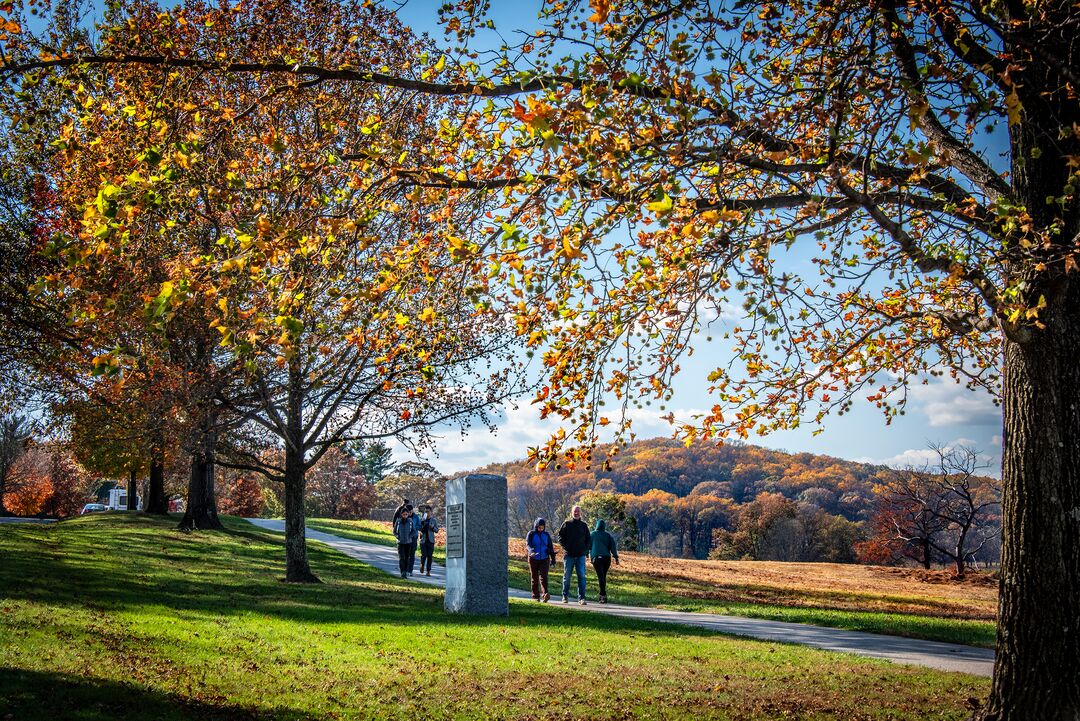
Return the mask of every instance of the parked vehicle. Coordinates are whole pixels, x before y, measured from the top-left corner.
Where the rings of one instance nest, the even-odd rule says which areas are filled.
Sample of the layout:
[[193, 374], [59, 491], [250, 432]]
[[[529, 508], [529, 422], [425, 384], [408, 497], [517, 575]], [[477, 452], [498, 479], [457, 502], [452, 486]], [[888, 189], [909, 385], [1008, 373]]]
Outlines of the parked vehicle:
[[[110, 510], [127, 510], [127, 490], [124, 488], [114, 488], [109, 491], [109, 497], [107, 507]], [[142, 498], [137, 496], [136, 503], [137, 510], [142, 510]]]
[[89, 503], [84, 505], [80, 512], [80, 515], [84, 515], [89, 513], [102, 512], [108, 511], [109, 509], [105, 504], [97, 503]]

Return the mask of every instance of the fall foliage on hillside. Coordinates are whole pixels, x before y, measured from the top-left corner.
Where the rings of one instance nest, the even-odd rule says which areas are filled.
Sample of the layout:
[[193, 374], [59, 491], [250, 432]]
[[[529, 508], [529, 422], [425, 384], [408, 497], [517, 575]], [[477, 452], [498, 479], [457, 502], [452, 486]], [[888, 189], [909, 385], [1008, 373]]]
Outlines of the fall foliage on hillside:
[[[633, 539], [622, 538], [623, 546], [660, 555], [789, 561], [853, 562], [859, 560], [888, 563], [912, 560], [924, 563], [956, 561], [945, 553], [946, 538], [955, 549], [952, 526], [939, 517], [934, 530], [935, 548], [928, 557], [898, 532], [889, 515], [901, 477], [921, 479], [924, 485], [943, 487], [930, 468], [900, 470], [808, 453], [790, 453], [737, 442], [685, 444], [666, 437], [635, 442], [620, 449], [607, 464], [587, 469], [549, 468], [539, 471], [522, 461], [487, 465], [479, 471], [508, 476], [512, 522], [523, 534], [536, 516], [563, 517], [574, 502], [598, 506], [601, 495], [617, 498], [619, 503], [603, 507], [609, 515], [615, 507], [634, 520]], [[967, 562], [997, 562], [998, 519], [983, 514], [976, 519], [981, 543]], [[994, 480], [971, 472], [965, 480], [988, 502], [996, 498]], [[940, 517], [948, 503], [941, 493], [936, 500]], [[919, 502], [908, 498], [909, 509]]]

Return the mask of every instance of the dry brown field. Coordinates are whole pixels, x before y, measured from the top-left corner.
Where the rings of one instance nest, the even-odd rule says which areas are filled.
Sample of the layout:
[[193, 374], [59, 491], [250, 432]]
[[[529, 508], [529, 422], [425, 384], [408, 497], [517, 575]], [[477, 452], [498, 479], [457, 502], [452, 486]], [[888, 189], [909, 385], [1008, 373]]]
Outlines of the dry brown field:
[[[874, 611], [990, 621], [996, 619], [997, 581], [994, 574], [970, 571], [964, 579], [957, 579], [952, 570], [893, 567], [850, 564], [747, 561], [723, 561], [665, 558], [627, 552], [622, 554], [622, 566], [613, 569], [613, 573], [637, 576], [637, 580], [661, 587], [674, 598], [733, 603], [748, 603], [855, 611]], [[511, 538], [508, 550], [512, 559], [525, 559], [524, 541]]]

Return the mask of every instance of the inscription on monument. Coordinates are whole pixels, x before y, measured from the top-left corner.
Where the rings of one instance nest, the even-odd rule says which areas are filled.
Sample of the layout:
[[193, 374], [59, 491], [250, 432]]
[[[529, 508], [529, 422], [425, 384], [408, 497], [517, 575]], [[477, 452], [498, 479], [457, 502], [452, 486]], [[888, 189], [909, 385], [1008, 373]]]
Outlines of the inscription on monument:
[[447, 505], [446, 512], [446, 558], [464, 558], [464, 504], [459, 504]]

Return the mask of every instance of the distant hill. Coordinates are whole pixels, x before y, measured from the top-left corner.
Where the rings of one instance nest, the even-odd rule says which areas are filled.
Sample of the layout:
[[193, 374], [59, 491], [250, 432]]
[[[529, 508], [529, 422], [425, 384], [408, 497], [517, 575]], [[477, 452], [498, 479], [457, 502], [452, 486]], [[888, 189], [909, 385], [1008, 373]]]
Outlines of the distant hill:
[[[761, 492], [779, 493], [788, 498], [812, 503], [828, 513], [842, 516], [853, 521], [867, 520], [873, 512], [873, 485], [879, 482], [885, 467], [808, 453], [789, 453], [737, 442], [729, 442], [721, 446], [701, 441], [689, 447], [669, 438], [655, 438], [633, 442], [611, 459], [608, 471], [598, 467], [587, 470], [548, 469], [539, 474], [523, 460], [487, 465], [477, 471], [506, 475], [512, 497], [529, 489], [542, 487], [565, 494], [591, 489], [641, 496], [654, 489], [683, 497], [696, 493], [728, 499], [735, 504], [749, 503]], [[609, 448], [600, 447], [595, 457], [602, 458]]]

